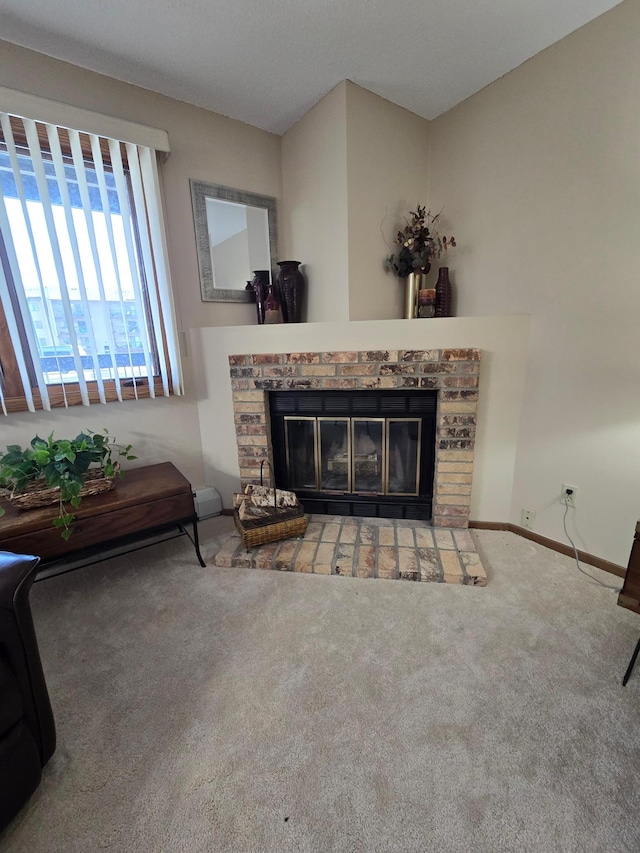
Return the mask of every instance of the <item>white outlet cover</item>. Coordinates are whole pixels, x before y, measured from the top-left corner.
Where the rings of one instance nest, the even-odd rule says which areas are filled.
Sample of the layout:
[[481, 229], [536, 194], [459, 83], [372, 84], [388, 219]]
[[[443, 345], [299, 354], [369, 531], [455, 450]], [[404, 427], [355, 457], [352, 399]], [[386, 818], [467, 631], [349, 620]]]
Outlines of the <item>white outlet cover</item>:
[[535, 522], [535, 518], [536, 514], [534, 510], [522, 508], [521, 513], [521, 526], [529, 529], [533, 529]]

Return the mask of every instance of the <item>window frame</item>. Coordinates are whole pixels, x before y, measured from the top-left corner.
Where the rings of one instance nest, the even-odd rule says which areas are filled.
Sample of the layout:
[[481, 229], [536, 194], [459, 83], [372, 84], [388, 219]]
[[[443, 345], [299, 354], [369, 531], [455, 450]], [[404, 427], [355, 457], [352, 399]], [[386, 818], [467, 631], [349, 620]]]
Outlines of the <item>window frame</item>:
[[[154, 372], [153, 376], [120, 378], [120, 397], [115, 379], [102, 379], [105, 402], [114, 402], [152, 397], [151, 388], [156, 396], [166, 396], [166, 389], [159, 368], [159, 343], [161, 342], [164, 360], [167, 367], [168, 395], [173, 396], [175, 379], [172, 375], [170, 356], [165, 325], [169, 318], [161, 316], [159, 329], [154, 327], [154, 320], [150, 305], [149, 286], [156, 286], [155, 282], [149, 283], [141, 258], [140, 235], [133, 216], [133, 231], [136, 247], [141, 296], [145, 314], [143, 321], [148, 327], [151, 360]], [[8, 414], [29, 410], [28, 399], [25, 395], [15, 350], [11, 338], [4, 308], [0, 301], [0, 378], [2, 382], [5, 407]], [[50, 408], [63, 408], [83, 404], [80, 381], [46, 384]], [[36, 382], [32, 356], [24, 331], [24, 323], [33, 321], [17, 310], [15, 314], [23, 344], [21, 353], [26, 362], [31, 379], [31, 394], [35, 410], [45, 410], [45, 406]], [[4, 267], [10, 289], [15, 293], [16, 285], [11, 274], [3, 239], [0, 233], [0, 262]], [[11, 122], [16, 146], [30, 156], [26, 138], [18, 123]], [[134, 208], [133, 192], [129, 178], [125, 142], [120, 140], [120, 149], [125, 169], [130, 207]], [[97, 380], [85, 380], [90, 404], [101, 403]], [[42, 153], [50, 155], [47, 140], [46, 128], [41, 120], [35, 119]], [[71, 148], [64, 128], [52, 121], [57, 126], [64, 158], [71, 155]], [[100, 144], [105, 168], [110, 166], [108, 141], [101, 138]], [[83, 155], [88, 165], [94, 164], [90, 149], [82, 144]], [[1, 141], [0, 148], [5, 149]]]

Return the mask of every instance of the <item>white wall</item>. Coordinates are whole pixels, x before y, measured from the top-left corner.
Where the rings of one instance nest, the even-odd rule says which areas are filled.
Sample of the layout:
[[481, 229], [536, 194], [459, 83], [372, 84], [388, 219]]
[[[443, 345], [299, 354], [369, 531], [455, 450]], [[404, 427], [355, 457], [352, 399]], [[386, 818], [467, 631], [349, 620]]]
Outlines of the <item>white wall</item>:
[[394, 247], [393, 240], [399, 227], [404, 225], [417, 204], [425, 205], [428, 191], [428, 154], [429, 122], [347, 80], [347, 161], [349, 264], [349, 320], [382, 319], [403, 317], [403, 282], [384, 268], [384, 259]]
[[397, 278], [384, 270], [384, 258], [389, 254], [396, 231], [418, 202], [425, 204], [428, 181], [428, 121], [348, 81], [343, 81], [318, 103], [282, 137], [283, 183], [283, 235], [285, 255], [302, 261], [308, 282], [308, 320], [318, 322], [402, 317], [403, 287]]
[[458, 315], [474, 316], [506, 311], [531, 313], [529, 363], [509, 520], [519, 524], [522, 506], [536, 510], [536, 532], [565, 542], [559, 496], [563, 481], [579, 486], [578, 505], [570, 520], [579, 548], [626, 566], [636, 520], [640, 517], [640, 360], [638, 356], [640, 301], [638, 244], [640, 239], [640, 50], [640, 4], [626, 1], [431, 123], [431, 204], [445, 206], [460, 247], [449, 256], [458, 295]]
[[337, 86], [301, 118], [282, 138], [283, 205], [281, 257], [300, 261], [307, 281], [306, 306], [303, 316], [310, 322], [323, 322], [348, 319], [349, 301], [346, 128], [346, 81]]
[[482, 348], [475, 465], [470, 518], [475, 520], [504, 521], [509, 514], [525, 371], [529, 320], [525, 316], [351, 322], [193, 330], [190, 344], [199, 361], [198, 408], [207, 482], [220, 490], [225, 507], [230, 507], [232, 494], [240, 484], [228, 359], [229, 354], [387, 349], [413, 349], [475, 347]]

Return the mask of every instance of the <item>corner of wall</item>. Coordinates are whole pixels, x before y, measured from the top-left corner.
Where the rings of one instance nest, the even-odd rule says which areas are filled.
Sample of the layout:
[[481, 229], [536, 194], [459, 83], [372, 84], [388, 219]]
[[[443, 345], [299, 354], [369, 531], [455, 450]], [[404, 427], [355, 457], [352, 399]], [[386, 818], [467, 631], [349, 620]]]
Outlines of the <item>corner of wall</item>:
[[346, 129], [346, 81], [343, 81], [311, 108], [282, 138], [283, 214], [283, 244], [286, 255], [301, 261], [308, 284], [306, 316], [307, 321], [322, 322], [348, 319], [348, 247]]
[[428, 189], [428, 157], [429, 121], [347, 80], [347, 189], [349, 244], [349, 320], [389, 319], [402, 317], [402, 284], [384, 269], [384, 259], [389, 254], [397, 228], [417, 202], [425, 203]]

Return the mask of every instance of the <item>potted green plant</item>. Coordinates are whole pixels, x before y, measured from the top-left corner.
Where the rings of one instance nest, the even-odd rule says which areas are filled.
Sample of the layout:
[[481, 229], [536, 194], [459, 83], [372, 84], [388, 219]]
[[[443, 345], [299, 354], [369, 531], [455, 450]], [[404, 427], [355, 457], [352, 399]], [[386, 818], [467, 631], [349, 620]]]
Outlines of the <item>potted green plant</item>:
[[[59, 503], [59, 516], [53, 520], [53, 525], [61, 529], [61, 535], [66, 541], [72, 534], [71, 524], [75, 517], [67, 504], [75, 509], [79, 507], [84, 496], [98, 493], [113, 488], [115, 476], [123, 476], [118, 460], [119, 456], [133, 461], [137, 457], [131, 454], [132, 445], [119, 446], [105, 428], [101, 434], [91, 431], [83, 432], [73, 439], [55, 439], [52, 432], [46, 440], [35, 435], [26, 449], [18, 445], [9, 445], [0, 459], [0, 492], [8, 498], [11, 503], [23, 509]], [[6, 511], [0, 506], [0, 517]]]

